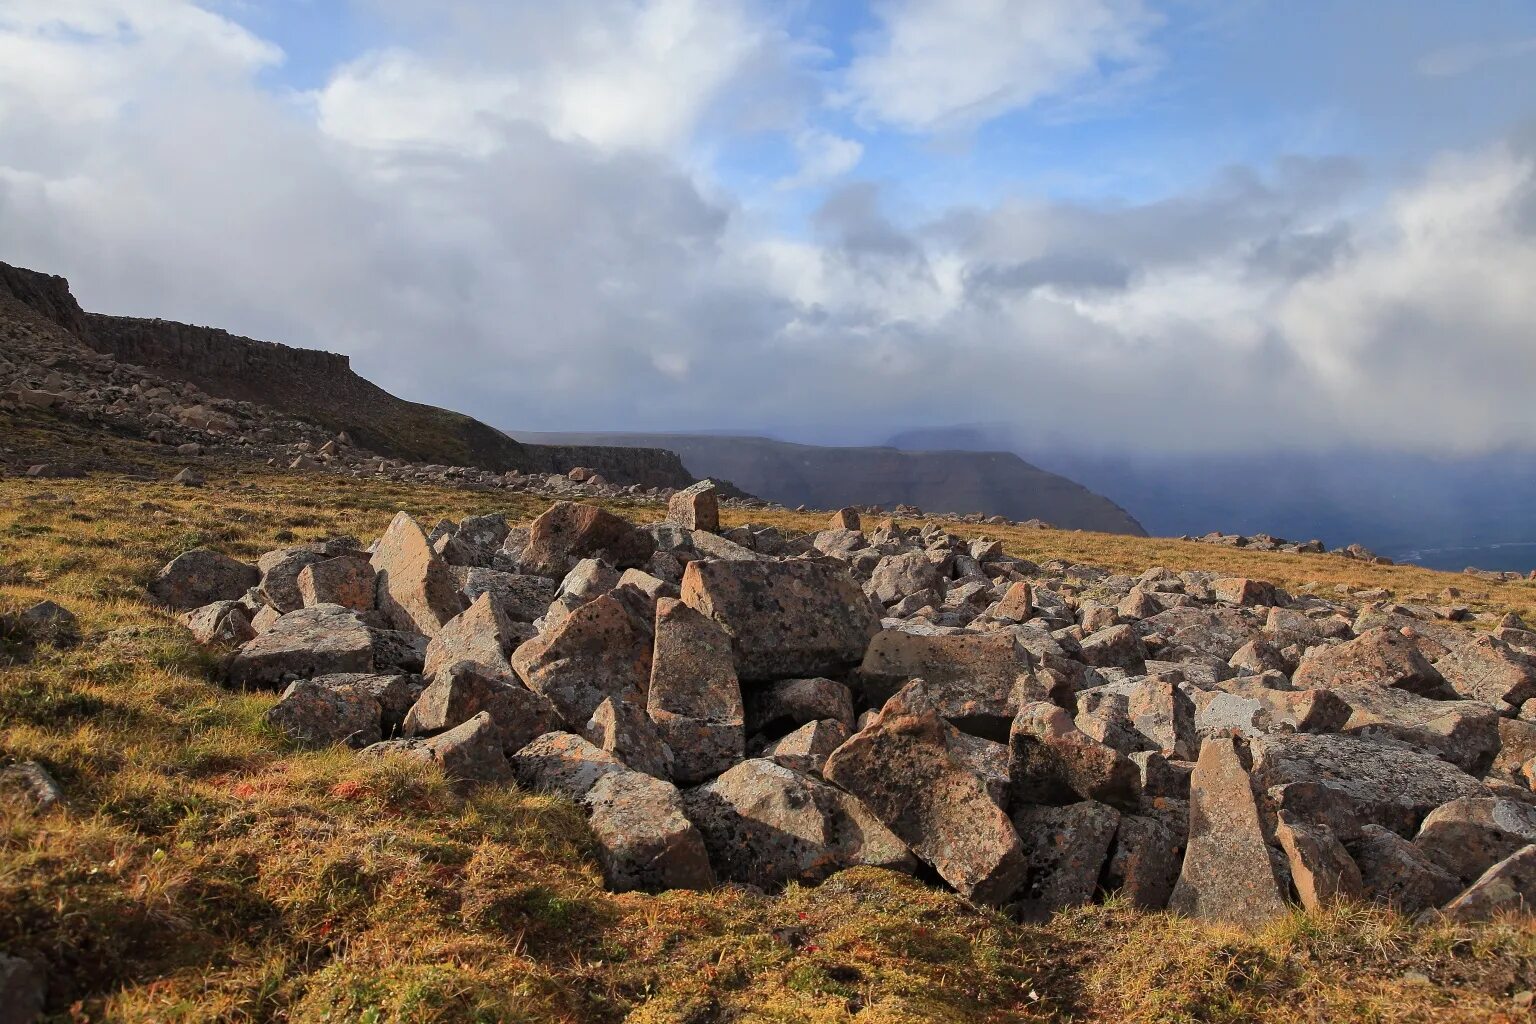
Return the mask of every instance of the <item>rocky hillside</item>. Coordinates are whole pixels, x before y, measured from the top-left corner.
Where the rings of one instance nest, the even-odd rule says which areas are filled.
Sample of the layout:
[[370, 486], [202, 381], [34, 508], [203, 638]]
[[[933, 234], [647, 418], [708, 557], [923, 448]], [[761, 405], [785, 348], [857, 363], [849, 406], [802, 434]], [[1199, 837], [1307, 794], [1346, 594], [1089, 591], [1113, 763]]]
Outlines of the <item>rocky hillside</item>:
[[678, 453], [690, 471], [700, 476], [729, 481], [745, 491], [782, 504], [834, 508], [851, 505], [914, 506], [928, 512], [997, 514], [1013, 520], [1038, 519], [1063, 528], [1143, 536], [1146, 532], [1130, 514], [1105, 498], [1064, 477], [1040, 470], [1010, 453], [947, 451], [911, 452], [882, 447], [824, 447], [795, 444], [757, 437], [665, 434], [546, 434], [518, 431], [515, 435], [527, 441], [663, 447]]
[[93, 349], [126, 364], [145, 368], [167, 379], [190, 383], [209, 396], [264, 407], [314, 424], [333, 434], [345, 433], [361, 447], [379, 455], [411, 462], [474, 467], [494, 472], [563, 473], [578, 466], [594, 469], [610, 480], [653, 487], [683, 487], [692, 481], [677, 456], [665, 451], [618, 448], [523, 445], [490, 426], [463, 414], [398, 398], [353, 372], [347, 356], [244, 338], [216, 328], [189, 325], [167, 320], [123, 317], [83, 312], [64, 279], [0, 263], [0, 295], [38, 315]]

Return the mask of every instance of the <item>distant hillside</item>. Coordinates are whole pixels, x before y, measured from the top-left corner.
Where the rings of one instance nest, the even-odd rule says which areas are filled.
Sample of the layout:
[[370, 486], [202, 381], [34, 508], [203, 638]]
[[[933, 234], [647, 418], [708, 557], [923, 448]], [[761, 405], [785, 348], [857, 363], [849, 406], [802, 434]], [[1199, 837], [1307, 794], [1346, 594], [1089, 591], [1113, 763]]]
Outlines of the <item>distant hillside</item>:
[[516, 431], [514, 435], [527, 442], [662, 447], [678, 453], [691, 473], [727, 480], [755, 495], [785, 504], [829, 508], [853, 504], [892, 507], [905, 502], [933, 512], [999, 514], [1015, 520], [1038, 518], [1061, 527], [1145, 536], [1142, 526], [1122, 508], [1066, 478], [1042, 470], [1009, 453], [949, 451], [905, 452], [893, 448], [808, 446], [755, 437], [666, 434], [583, 434]]
[[617, 448], [577, 448], [524, 445], [482, 422], [457, 412], [400, 399], [355, 373], [347, 356], [240, 337], [218, 328], [189, 325], [168, 320], [134, 318], [83, 312], [64, 279], [0, 263], [0, 293], [65, 329], [96, 350], [171, 378], [187, 381], [213, 396], [257, 403], [349, 435], [362, 446], [377, 453], [416, 462], [473, 466], [496, 471], [564, 472], [578, 465], [594, 468], [616, 482], [685, 487], [691, 481], [678, 458], [667, 451], [636, 451], [631, 445]]

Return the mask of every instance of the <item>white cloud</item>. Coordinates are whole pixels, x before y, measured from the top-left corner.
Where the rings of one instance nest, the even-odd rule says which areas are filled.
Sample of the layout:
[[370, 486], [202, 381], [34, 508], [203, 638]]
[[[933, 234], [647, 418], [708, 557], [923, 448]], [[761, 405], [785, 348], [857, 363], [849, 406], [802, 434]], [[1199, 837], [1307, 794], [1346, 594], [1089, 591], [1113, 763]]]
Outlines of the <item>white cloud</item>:
[[1071, 90], [1091, 89], [1117, 70], [1139, 65], [1151, 59], [1145, 38], [1158, 22], [1141, 0], [887, 0], [877, 5], [881, 30], [866, 41], [847, 72], [848, 100], [863, 117], [914, 132], [970, 126]]
[[844, 176], [854, 169], [862, 159], [864, 148], [860, 142], [824, 130], [809, 128], [801, 131], [794, 137], [794, 147], [799, 159], [799, 166], [796, 173], [778, 182], [778, 188], [789, 189], [820, 185]]

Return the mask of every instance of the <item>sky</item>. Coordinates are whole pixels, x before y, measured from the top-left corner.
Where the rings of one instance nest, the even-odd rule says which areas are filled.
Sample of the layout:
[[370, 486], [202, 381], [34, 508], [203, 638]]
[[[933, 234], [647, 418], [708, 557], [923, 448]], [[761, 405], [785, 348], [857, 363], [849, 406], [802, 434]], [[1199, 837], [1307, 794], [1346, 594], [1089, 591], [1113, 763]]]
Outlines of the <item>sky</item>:
[[247, 336], [346, 353], [358, 371], [401, 396], [455, 408], [509, 430], [735, 430], [819, 443], [869, 443], [909, 429], [985, 421], [1112, 451], [1217, 452], [1359, 448], [1458, 455], [1536, 444], [1536, 4], [1526, 0], [784, 0], [0, 0], [0, 260], [67, 276], [87, 309], [220, 326]]

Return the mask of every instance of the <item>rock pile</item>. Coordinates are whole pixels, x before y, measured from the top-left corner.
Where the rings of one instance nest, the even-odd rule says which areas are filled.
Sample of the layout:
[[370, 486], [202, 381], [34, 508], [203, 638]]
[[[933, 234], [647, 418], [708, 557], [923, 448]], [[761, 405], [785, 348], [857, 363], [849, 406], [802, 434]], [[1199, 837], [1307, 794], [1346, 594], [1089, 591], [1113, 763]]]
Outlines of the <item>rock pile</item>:
[[1391, 559], [1378, 555], [1357, 543], [1329, 550], [1321, 540], [1313, 539], [1301, 543], [1263, 533], [1251, 535], [1227, 534], [1217, 531], [1199, 537], [1183, 536], [1181, 540], [1262, 551], [1304, 554], [1327, 554], [1378, 565], [1394, 565]]
[[1445, 622], [1426, 607], [1290, 595], [1263, 581], [1153, 568], [1134, 576], [1067, 562], [1034, 563], [1005, 554], [1000, 543], [838, 512], [821, 532], [798, 535], [759, 525], [721, 531], [715, 490], [706, 483], [673, 495], [666, 521], [639, 527], [598, 508], [559, 501], [526, 528], [489, 515], [423, 528], [403, 512], [369, 549], [348, 538], [280, 549], [247, 566], [210, 551], [188, 551], [163, 569], [152, 590], [202, 641], [222, 646], [231, 685], [283, 689], [268, 720], [300, 746], [347, 743], [371, 757], [410, 757], [437, 764], [465, 786], [517, 783], [561, 794], [586, 807], [607, 882], [617, 890], [813, 882], [852, 864], [926, 873], [971, 899], [1036, 917], [1119, 890], [1138, 905], [1254, 927], [1297, 904], [1364, 898], [1471, 919], [1536, 900], [1536, 637], [1511, 616], [1490, 635]]

